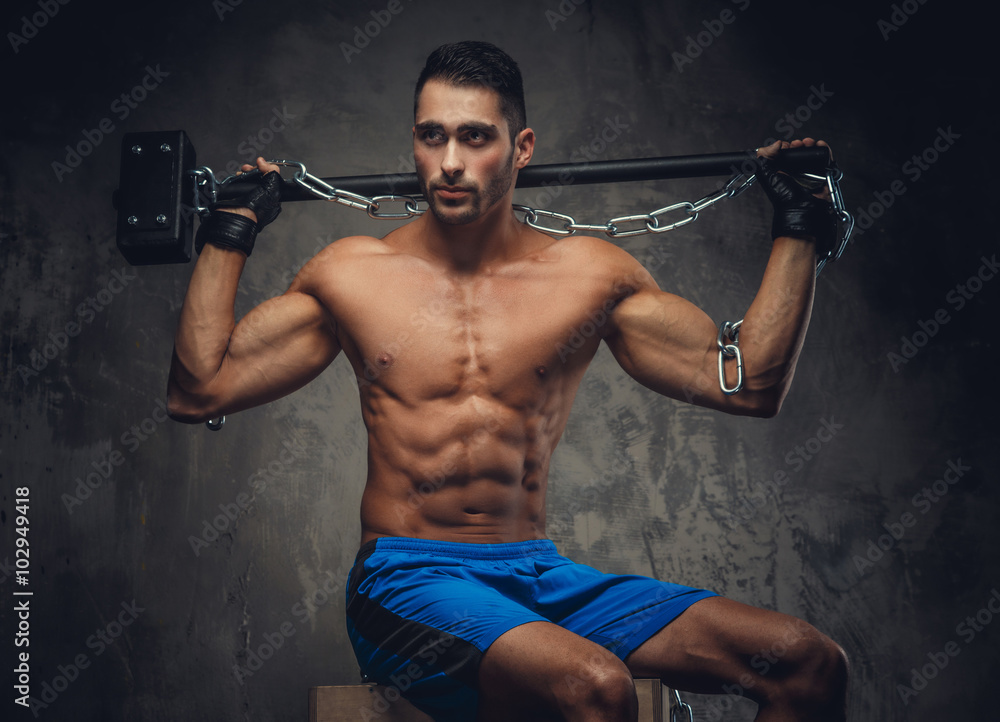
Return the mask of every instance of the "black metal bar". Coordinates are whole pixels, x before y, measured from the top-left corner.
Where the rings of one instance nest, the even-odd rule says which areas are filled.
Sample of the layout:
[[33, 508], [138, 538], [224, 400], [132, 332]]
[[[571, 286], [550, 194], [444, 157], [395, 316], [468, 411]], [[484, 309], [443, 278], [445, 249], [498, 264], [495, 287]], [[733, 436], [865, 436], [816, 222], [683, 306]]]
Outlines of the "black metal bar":
[[[529, 188], [555, 184], [566, 185], [639, 181], [730, 175], [742, 171], [753, 173], [747, 150], [728, 153], [540, 165], [526, 167], [518, 173], [517, 188]], [[410, 173], [322, 178], [324, 182], [336, 188], [367, 196], [386, 195], [417, 195], [421, 192], [416, 174]], [[779, 169], [797, 173], [806, 172], [823, 173], [829, 163], [829, 151], [824, 147], [815, 146], [810, 148], [787, 149], [779, 153], [776, 164]], [[289, 180], [284, 180], [280, 197], [282, 201], [317, 200], [316, 196]], [[219, 191], [219, 200], [224, 201], [241, 197], [250, 189], [250, 185], [233, 181]]]

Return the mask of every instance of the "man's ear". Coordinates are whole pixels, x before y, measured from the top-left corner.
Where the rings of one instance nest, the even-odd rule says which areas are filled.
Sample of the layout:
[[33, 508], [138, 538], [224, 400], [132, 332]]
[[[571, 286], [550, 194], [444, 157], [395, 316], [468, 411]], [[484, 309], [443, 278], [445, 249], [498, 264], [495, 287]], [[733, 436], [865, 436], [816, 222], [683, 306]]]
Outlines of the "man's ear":
[[528, 164], [532, 157], [535, 140], [534, 132], [531, 128], [527, 128], [519, 132], [515, 139], [515, 168], [520, 169], [524, 167]]

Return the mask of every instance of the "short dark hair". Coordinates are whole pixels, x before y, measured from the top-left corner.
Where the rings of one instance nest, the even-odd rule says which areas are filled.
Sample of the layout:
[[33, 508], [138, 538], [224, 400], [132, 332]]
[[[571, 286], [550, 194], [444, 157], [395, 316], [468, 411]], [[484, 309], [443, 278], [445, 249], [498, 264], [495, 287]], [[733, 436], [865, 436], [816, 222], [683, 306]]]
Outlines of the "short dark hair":
[[478, 41], [464, 41], [440, 46], [429, 55], [417, 82], [414, 97], [414, 113], [415, 117], [422, 89], [428, 80], [436, 79], [458, 86], [468, 85], [485, 87], [497, 91], [500, 101], [500, 111], [507, 123], [512, 141], [520, 131], [526, 127], [526, 116], [522, 77], [517, 64], [507, 53], [491, 43]]

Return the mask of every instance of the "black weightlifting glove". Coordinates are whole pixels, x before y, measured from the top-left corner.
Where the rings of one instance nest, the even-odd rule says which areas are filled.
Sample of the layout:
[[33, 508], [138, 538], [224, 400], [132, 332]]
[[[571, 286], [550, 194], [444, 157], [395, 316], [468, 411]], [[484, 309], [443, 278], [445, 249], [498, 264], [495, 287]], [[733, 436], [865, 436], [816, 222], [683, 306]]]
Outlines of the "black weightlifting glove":
[[776, 171], [770, 159], [757, 156], [756, 161], [758, 167], [757, 176], [765, 193], [774, 207], [774, 217], [772, 227], [772, 240], [780, 236], [815, 239], [818, 258], [822, 260], [832, 254], [837, 234], [837, 222], [831, 204], [815, 196], [789, 176]]
[[196, 249], [199, 255], [206, 243], [243, 252], [248, 258], [252, 252], [257, 234], [280, 214], [280, 196], [281, 176], [277, 171], [271, 171], [261, 176], [259, 168], [237, 176], [241, 181], [257, 180], [258, 184], [248, 193], [240, 198], [219, 203], [216, 208], [224, 206], [249, 208], [257, 215], [256, 223], [245, 216], [224, 211], [215, 210], [200, 224], [196, 238]]
[[236, 200], [231, 204], [248, 208], [256, 214], [258, 232], [275, 219], [281, 213], [280, 199], [281, 176], [277, 171], [271, 171], [261, 176], [259, 169], [254, 169], [237, 177], [239, 181], [257, 180], [259, 185], [243, 197]]

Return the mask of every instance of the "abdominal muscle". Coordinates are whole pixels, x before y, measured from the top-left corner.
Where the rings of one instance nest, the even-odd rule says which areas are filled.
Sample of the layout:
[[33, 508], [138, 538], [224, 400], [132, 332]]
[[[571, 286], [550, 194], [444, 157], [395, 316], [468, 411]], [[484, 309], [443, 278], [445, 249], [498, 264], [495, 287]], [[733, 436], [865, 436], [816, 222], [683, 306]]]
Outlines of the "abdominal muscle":
[[369, 422], [369, 473], [361, 507], [362, 543], [383, 535], [478, 543], [503, 543], [545, 538], [545, 495], [549, 460], [559, 435], [552, 436], [553, 412], [524, 415], [494, 401], [489, 404], [478, 398], [468, 398], [463, 402], [440, 400], [411, 409], [395, 403], [381, 404], [387, 412], [365, 420]]

